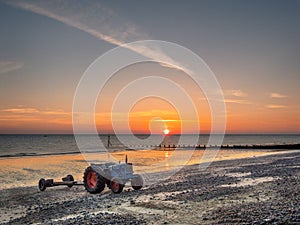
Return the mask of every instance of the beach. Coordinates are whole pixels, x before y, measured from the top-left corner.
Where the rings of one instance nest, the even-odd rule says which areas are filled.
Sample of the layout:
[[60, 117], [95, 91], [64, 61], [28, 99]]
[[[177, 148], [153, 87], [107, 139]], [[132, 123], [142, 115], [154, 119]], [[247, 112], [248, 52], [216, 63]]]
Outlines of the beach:
[[[278, 153], [270, 150], [245, 150], [241, 149], [237, 150], [175, 150], [155, 150], [150, 150], [124, 151], [103, 152], [79, 154], [80, 153], [68, 154], [53, 154], [34, 156], [10, 157], [0, 157], [0, 180], [1, 184], [0, 189], [4, 189], [28, 186], [35, 186], [40, 178], [52, 178], [56, 180], [71, 173], [75, 179], [81, 181], [85, 169], [90, 163], [123, 162], [127, 155], [129, 162], [134, 163], [134, 168], [135, 172], [142, 174], [147, 178], [150, 172], [165, 172], [169, 171], [169, 176], [175, 173], [173, 172], [179, 170], [185, 165], [190, 165], [214, 161], [250, 157], [257, 157], [263, 155]], [[157, 182], [150, 177], [146, 182], [149, 183]]]
[[[286, 152], [276, 152], [243, 158], [214, 161], [204, 170], [199, 170], [199, 164], [188, 165], [167, 179], [145, 187], [138, 191], [134, 191], [129, 185], [125, 186], [124, 191], [120, 194], [112, 194], [108, 188], [100, 194], [93, 195], [86, 192], [82, 186], [50, 188], [43, 192], [38, 191], [36, 186], [1, 189], [0, 216], [1, 224], [234, 224], [300, 224], [300, 195], [299, 191], [300, 183], [300, 150]], [[152, 175], [159, 178], [159, 173], [153, 173]]]

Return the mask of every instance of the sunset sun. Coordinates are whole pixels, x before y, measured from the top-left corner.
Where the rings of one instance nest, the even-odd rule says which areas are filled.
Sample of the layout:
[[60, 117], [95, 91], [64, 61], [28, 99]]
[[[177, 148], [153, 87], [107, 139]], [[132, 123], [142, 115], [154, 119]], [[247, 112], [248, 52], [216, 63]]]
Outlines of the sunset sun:
[[170, 133], [169, 128], [168, 130], [167, 128], [163, 130], [164, 135], [168, 135]]

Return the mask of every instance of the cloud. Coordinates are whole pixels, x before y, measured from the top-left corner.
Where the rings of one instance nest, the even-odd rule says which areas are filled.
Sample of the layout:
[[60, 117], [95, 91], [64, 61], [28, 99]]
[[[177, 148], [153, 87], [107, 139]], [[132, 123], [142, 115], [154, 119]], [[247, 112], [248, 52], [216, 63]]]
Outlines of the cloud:
[[24, 63], [20, 62], [8, 61], [0, 61], [0, 74], [3, 74], [18, 70], [24, 67]]
[[4, 109], [0, 111], [2, 112], [13, 113], [24, 114], [28, 114], [39, 113], [40, 111], [35, 108], [7, 108], [9, 109]]
[[247, 100], [241, 99], [224, 99], [225, 103], [229, 103], [240, 104], [250, 104], [252, 103]]
[[225, 99], [224, 98], [225, 103], [242, 104], [251, 104], [251, 102], [246, 99], [242, 99], [248, 96], [248, 94], [244, 92], [243, 91], [238, 89], [233, 89], [235, 90], [226, 90], [224, 91]]
[[1, 124], [0, 128], [6, 124], [9, 126], [14, 126], [12, 125], [20, 126], [20, 130], [22, 126], [28, 126], [23, 124], [28, 124], [30, 127], [37, 123], [41, 124], [42, 126], [46, 124], [51, 124], [51, 126], [55, 125], [71, 125], [72, 119], [71, 121], [72, 116], [72, 112], [66, 112], [62, 110], [39, 109], [31, 107], [17, 107], [13, 108], [10, 108], [0, 109], [0, 124]]
[[[7, 4], [45, 16], [61, 22], [69, 26], [74, 27], [87, 33], [97, 38], [118, 46], [131, 42], [141, 40], [152, 39], [149, 35], [142, 31], [135, 25], [125, 20], [112, 10], [104, 6], [97, 1], [89, 1], [89, 5], [85, 2], [76, 0], [70, 1], [67, 0], [63, 1], [58, 0], [46, 1], [30, 1], [12, 0], [10, 1], [6, 1]], [[171, 65], [163, 64], [161, 65], [181, 70], [184, 68], [186, 72], [191, 73], [188, 69], [183, 66], [181, 66], [171, 58], [164, 53], [161, 49], [143, 45], [138, 46], [124, 46], [127, 48], [144, 56], [154, 60], [165, 61]]]
[[267, 106], [266, 104], [266, 108], [271, 109], [280, 109], [287, 108], [287, 106], [283, 105], [268, 104]]
[[71, 116], [71, 114], [70, 112], [66, 112], [62, 110], [40, 110], [36, 108], [30, 107], [14, 107], [16, 108], [11, 108], [1, 109], [0, 112], [1, 115], [17, 115], [34, 116], [38, 116], [36, 115], [43, 116], [41, 115], [50, 116]]
[[[100, 119], [103, 118], [114, 118], [114, 120], [118, 120], [121, 121], [117, 118], [122, 118], [120, 119], [126, 121], [130, 118], [134, 118], [153, 119], [156, 121], [163, 121], [163, 119], [157, 117], [161, 117], [176, 118], [178, 117], [178, 113], [174, 111], [164, 110], [152, 110], [150, 111], [136, 111], [128, 113], [124, 112], [106, 112], [96, 113], [95, 116]], [[175, 119], [172, 119], [173, 122]], [[168, 120], [172, 121], [171, 120], [171, 119]], [[178, 121], [177, 118], [176, 121]]]
[[227, 90], [224, 92], [226, 96], [227, 95], [228, 95], [236, 97], [246, 97], [249, 95], [241, 90]]
[[270, 96], [270, 98], [287, 98], [288, 96], [282, 94], [276, 93], [271, 93]]

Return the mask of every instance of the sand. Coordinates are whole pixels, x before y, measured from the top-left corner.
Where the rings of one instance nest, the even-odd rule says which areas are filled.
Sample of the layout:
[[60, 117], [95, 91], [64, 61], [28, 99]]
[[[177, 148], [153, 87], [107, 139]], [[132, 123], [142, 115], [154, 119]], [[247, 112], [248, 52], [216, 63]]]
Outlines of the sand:
[[[1, 190], [0, 215], [1, 224], [233, 224], [300, 224], [300, 151], [285, 153], [214, 162], [204, 171], [199, 171], [199, 165], [189, 165], [170, 178], [150, 186], [145, 187], [139, 191], [134, 191], [128, 184], [121, 194], [112, 194], [108, 188], [101, 194], [93, 195], [88, 193], [80, 186], [70, 188], [64, 187], [50, 188], [43, 192], [39, 192], [36, 187], [22, 187]], [[159, 172], [152, 175], [159, 177]]]

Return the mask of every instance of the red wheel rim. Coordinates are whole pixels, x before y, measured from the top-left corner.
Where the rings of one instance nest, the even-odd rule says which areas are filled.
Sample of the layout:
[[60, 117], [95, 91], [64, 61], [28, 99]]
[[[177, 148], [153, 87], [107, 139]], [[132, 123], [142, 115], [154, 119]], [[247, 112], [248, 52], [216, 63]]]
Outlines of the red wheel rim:
[[87, 176], [87, 183], [90, 188], [95, 188], [97, 184], [97, 176], [95, 172], [89, 172]]
[[115, 182], [112, 182], [112, 186], [111, 187], [114, 191], [118, 191], [119, 189], [119, 183]]

